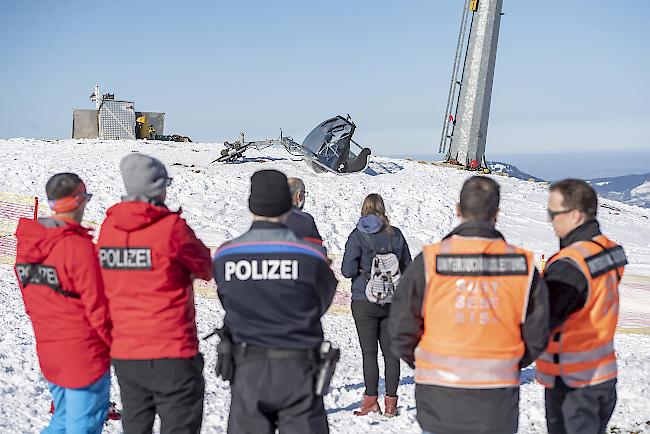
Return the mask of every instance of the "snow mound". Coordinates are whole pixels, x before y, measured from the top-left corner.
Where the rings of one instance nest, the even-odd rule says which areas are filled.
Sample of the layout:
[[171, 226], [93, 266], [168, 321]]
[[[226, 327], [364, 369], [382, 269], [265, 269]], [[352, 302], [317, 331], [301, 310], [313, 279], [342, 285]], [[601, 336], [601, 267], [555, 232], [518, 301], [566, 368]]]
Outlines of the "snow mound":
[[[229, 165], [209, 163], [219, 156], [220, 144], [127, 141], [0, 139], [0, 191], [36, 196], [45, 201], [44, 184], [55, 172], [72, 171], [81, 176], [94, 196], [87, 208], [87, 220], [100, 223], [106, 210], [124, 195], [118, 164], [123, 155], [136, 150], [162, 159], [174, 179], [168, 193], [168, 203], [172, 208], [181, 207], [189, 223], [206, 244], [215, 246], [246, 231], [250, 223], [247, 201], [250, 177], [257, 169], [274, 168], [303, 179], [307, 186], [306, 210], [313, 214], [337, 268], [348, 236], [356, 224], [363, 198], [374, 191], [384, 197], [391, 222], [402, 230], [414, 255], [418, 254], [424, 244], [437, 241], [456, 225], [455, 206], [461, 185], [471, 173], [419, 162], [372, 156], [368, 172], [347, 175], [315, 174], [307, 164], [298, 161], [282, 149], [272, 148], [249, 152], [243, 162]], [[49, 392], [38, 367], [32, 330], [11, 267], [0, 267], [0, 290], [3, 294], [0, 313], [0, 433], [36, 432], [48, 424]], [[413, 372], [402, 364], [402, 385], [399, 391], [401, 415], [390, 420], [379, 417], [358, 418], [351, 414], [364, 390], [360, 354], [353, 320], [344, 308], [326, 315], [323, 320], [326, 336], [342, 348], [342, 359], [325, 402], [332, 433], [420, 433], [415, 410]], [[630, 261], [621, 291], [621, 327], [638, 330], [650, 326], [649, 280], [650, 270], [650, 210], [605, 200], [599, 216], [604, 232], [624, 245]], [[501, 212], [497, 226], [508, 240], [549, 258], [558, 245], [546, 218], [546, 185], [503, 176], [493, 176], [502, 186]], [[610, 424], [621, 432], [650, 432], [650, 413], [648, 377], [650, 358], [650, 336], [638, 334], [619, 334], [616, 342], [619, 359], [619, 403]], [[225, 433], [229, 400], [228, 384], [214, 378], [215, 344], [200, 342], [206, 358], [206, 395], [203, 433]], [[542, 387], [531, 381], [532, 369], [522, 373], [520, 433], [545, 432]], [[196, 298], [199, 334], [206, 334], [222, 321], [223, 311], [215, 298]], [[119, 423], [108, 424], [105, 433], [122, 432]], [[119, 403], [119, 389], [113, 377], [113, 399]], [[349, 283], [343, 281], [340, 287], [341, 295], [349, 291]]]

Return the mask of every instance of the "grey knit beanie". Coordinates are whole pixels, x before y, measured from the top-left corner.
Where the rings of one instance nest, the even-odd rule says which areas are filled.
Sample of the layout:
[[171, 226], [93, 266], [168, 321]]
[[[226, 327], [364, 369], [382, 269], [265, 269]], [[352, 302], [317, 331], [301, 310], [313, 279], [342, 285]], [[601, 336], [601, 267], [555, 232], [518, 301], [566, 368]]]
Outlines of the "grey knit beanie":
[[139, 201], [153, 203], [162, 202], [165, 196], [168, 179], [168, 174], [164, 165], [158, 160], [152, 157], [138, 153], [131, 153], [122, 158], [120, 165], [120, 169], [127, 194], [122, 200], [125, 201]]

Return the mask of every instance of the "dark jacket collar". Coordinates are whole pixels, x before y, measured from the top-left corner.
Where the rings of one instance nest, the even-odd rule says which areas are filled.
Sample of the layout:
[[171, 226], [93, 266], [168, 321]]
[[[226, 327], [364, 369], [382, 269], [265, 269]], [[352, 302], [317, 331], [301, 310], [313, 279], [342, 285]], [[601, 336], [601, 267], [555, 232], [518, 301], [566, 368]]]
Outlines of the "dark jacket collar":
[[278, 223], [267, 221], [253, 221], [252, 226], [251, 224], [251, 229], [286, 229], [287, 227], [286, 225], [282, 223]]
[[469, 237], [496, 238], [504, 239], [503, 235], [490, 224], [486, 222], [478, 221], [468, 221], [458, 226], [443, 239], [449, 238], [455, 235]]
[[592, 220], [585, 223], [578, 227], [573, 230], [563, 238], [560, 239], [560, 249], [564, 248], [576, 242], [581, 241], [587, 241], [601, 234], [599, 224], [596, 220]]

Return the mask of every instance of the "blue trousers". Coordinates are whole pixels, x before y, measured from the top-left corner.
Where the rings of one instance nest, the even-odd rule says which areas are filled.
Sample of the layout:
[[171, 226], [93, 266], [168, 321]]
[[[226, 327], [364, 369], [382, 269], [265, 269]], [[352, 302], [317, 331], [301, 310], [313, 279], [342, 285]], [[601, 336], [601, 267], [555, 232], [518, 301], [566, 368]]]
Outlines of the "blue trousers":
[[100, 434], [107, 416], [109, 403], [110, 381], [110, 371], [107, 371], [101, 378], [87, 387], [75, 389], [62, 387], [48, 382], [51, 394], [53, 398], [55, 410], [48, 427], [43, 430], [41, 434]]

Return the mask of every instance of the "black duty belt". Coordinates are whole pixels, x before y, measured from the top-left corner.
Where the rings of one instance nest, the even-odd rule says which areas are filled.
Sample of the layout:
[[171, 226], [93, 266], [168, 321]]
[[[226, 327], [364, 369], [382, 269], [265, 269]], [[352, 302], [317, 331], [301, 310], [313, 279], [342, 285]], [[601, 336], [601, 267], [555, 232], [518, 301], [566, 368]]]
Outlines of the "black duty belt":
[[318, 349], [300, 350], [295, 350], [273, 349], [259, 347], [242, 344], [235, 345], [234, 354], [235, 358], [248, 358], [271, 359], [283, 359], [306, 360], [318, 360]]

